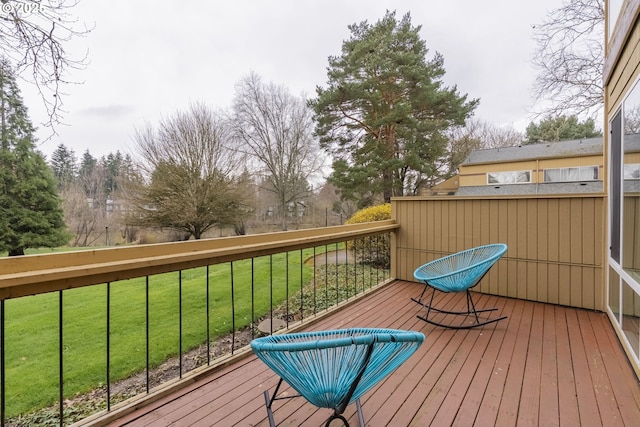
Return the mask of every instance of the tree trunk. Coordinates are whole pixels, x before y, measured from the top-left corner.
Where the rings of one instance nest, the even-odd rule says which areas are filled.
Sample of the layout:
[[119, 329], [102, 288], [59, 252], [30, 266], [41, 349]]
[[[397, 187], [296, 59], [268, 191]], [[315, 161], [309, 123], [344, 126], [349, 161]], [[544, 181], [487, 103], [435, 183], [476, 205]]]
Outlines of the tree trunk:
[[287, 231], [288, 227], [287, 226], [287, 220], [288, 208], [287, 204], [285, 200], [285, 196], [284, 194], [280, 194], [281, 216], [281, 227], [282, 231]]
[[391, 202], [391, 198], [393, 195], [393, 184], [392, 173], [384, 170], [383, 175], [383, 193], [384, 203], [389, 203]]
[[8, 256], [10, 257], [13, 256], [23, 256], [24, 254], [24, 248], [16, 248], [9, 250]]

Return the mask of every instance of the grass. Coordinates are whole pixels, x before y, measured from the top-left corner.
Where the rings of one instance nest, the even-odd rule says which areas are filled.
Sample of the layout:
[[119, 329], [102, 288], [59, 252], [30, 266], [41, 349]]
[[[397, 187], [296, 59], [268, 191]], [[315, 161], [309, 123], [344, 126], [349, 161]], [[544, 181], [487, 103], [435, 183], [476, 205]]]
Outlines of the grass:
[[[289, 307], [299, 307], [302, 317], [309, 317], [349, 299], [384, 280], [390, 276], [390, 271], [386, 269], [373, 267], [369, 265], [339, 264], [330, 264], [317, 268], [317, 275], [314, 280], [305, 285], [304, 292], [291, 295], [288, 301]], [[281, 311], [286, 311], [284, 307], [279, 307]]]
[[[307, 317], [320, 312], [338, 303], [351, 298], [356, 294], [375, 285], [389, 276], [389, 270], [380, 269], [367, 265], [324, 264], [317, 267], [311, 279], [305, 283], [299, 293], [290, 291], [288, 300], [274, 307], [274, 315], [283, 315], [287, 313], [287, 306], [299, 309], [297, 314]], [[65, 425], [79, 421], [96, 412], [106, 408], [106, 403], [104, 395], [90, 393], [73, 398], [73, 402], [65, 403], [64, 414]], [[49, 426], [60, 426], [59, 406], [53, 405], [33, 412], [9, 419], [7, 425], [15, 427], [29, 427], [34, 425]]]
[[[147, 284], [144, 277], [129, 280], [5, 301], [6, 415], [10, 417], [50, 405], [59, 400], [59, 348], [60, 336], [59, 319], [62, 314], [62, 345], [65, 396], [71, 396], [106, 384], [107, 357], [112, 382], [143, 370], [146, 364], [146, 302]], [[304, 259], [311, 255], [313, 249], [253, 259], [253, 269], [250, 260], [238, 261], [231, 264], [209, 266], [209, 324], [211, 340], [229, 333], [233, 327], [240, 328], [251, 324], [252, 318], [258, 319], [270, 311], [271, 304], [278, 305], [312, 279], [312, 268], [304, 265]], [[182, 315], [182, 348], [184, 352], [207, 341], [207, 267], [152, 276], [148, 279], [149, 355], [152, 368], [180, 352], [180, 311]], [[110, 350], [107, 355], [107, 313], [110, 320], [109, 328]], [[233, 273], [233, 299], [230, 286]], [[254, 304], [252, 316], [252, 292]]]

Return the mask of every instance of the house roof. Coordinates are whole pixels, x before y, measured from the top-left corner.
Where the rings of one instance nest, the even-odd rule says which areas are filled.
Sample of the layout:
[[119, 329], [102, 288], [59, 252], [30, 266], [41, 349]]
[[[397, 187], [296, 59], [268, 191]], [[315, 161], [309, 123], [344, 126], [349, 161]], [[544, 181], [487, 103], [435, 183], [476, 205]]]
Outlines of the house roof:
[[603, 137], [594, 138], [562, 141], [550, 143], [540, 143], [511, 147], [507, 147], [492, 149], [474, 150], [462, 164], [467, 165], [494, 163], [500, 163], [512, 161], [521, 161], [534, 159], [574, 157], [603, 154]]
[[[603, 154], [603, 137], [578, 140], [570, 140], [551, 143], [542, 143], [513, 147], [507, 147], [494, 149], [474, 150], [462, 164], [467, 165], [491, 164], [507, 162], [554, 158], [576, 157]], [[554, 182], [523, 184], [506, 184], [471, 186], [460, 186], [455, 196], [522, 195], [572, 193], [600, 193], [604, 191], [602, 179], [597, 181], [565, 182]], [[624, 139], [624, 145], [625, 153], [640, 152], [640, 134], [625, 134]], [[640, 191], [640, 181], [625, 180], [624, 192], [635, 192]]]

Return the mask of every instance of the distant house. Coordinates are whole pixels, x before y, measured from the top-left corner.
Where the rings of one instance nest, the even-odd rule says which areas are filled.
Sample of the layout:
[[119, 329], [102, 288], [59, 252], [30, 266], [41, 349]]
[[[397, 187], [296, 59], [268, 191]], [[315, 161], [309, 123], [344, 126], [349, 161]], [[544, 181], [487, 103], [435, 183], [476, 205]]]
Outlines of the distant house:
[[459, 174], [442, 183], [433, 189], [432, 195], [482, 196], [499, 195], [554, 194], [562, 193], [603, 192], [603, 170], [604, 166], [603, 137], [586, 139], [534, 144], [512, 147], [478, 150], [473, 151], [459, 167]]

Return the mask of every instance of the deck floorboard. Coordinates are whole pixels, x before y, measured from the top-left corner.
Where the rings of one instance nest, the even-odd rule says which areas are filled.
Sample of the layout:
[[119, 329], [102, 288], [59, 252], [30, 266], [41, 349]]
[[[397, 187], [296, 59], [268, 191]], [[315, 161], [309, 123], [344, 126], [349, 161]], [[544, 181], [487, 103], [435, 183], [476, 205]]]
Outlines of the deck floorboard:
[[[409, 299], [420, 295], [421, 285], [398, 280], [310, 325], [307, 330], [317, 330], [353, 327], [384, 327], [422, 331], [426, 337], [425, 342], [411, 358], [361, 398], [367, 426], [434, 426], [447, 425], [470, 426], [550, 426], [581, 425], [632, 426], [640, 423], [640, 384], [620, 345], [607, 316], [603, 313], [486, 295], [474, 294], [478, 306], [498, 308], [491, 316], [508, 315], [507, 319], [479, 328], [467, 330], [451, 330], [427, 324], [416, 318], [424, 309]], [[113, 422], [113, 426], [268, 426], [263, 391], [275, 389], [278, 377], [257, 358], [251, 355], [150, 404], [145, 405]], [[274, 417], [280, 426], [321, 426], [331, 414], [330, 410], [316, 408], [300, 397], [274, 403]], [[446, 309], [465, 307], [464, 294], [438, 294], [435, 299]], [[352, 427], [359, 426], [355, 408], [352, 404], [345, 413]], [[290, 395], [296, 393], [286, 385], [281, 391]]]

